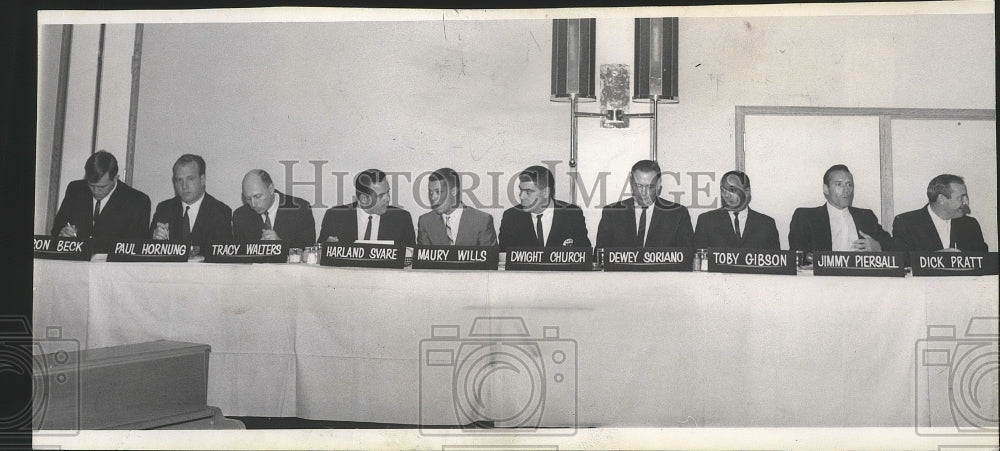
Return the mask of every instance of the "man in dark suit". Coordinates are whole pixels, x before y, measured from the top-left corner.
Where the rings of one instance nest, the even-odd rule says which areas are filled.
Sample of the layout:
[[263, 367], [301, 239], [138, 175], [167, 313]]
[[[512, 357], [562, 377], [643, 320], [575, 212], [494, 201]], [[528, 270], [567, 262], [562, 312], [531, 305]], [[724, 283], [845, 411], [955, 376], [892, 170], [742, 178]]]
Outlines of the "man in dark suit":
[[555, 199], [554, 177], [548, 169], [542, 166], [531, 166], [520, 173], [518, 177], [520, 194], [520, 204], [506, 210], [502, 217], [499, 233], [499, 243], [502, 252], [517, 247], [541, 246], [554, 247], [562, 246], [587, 247], [591, 245], [582, 211], [578, 206], [564, 202]]
[[694, 247], [699, 248], [719, 247], [730, 248], [780, 249], [779, 235], [773, 218], [752, 210], [749, 206], [752, 196], [749, 176], [740, 171], [730, 171], [722, 176], [720, 183], [721, 198], [723, 207], [699, 215], [694, 234]]
[[198, 155], [184, 154], [174, 163], [172, 180], [176, 197], [160, 202], [157, 206], [150, 227], [152, 238], [158, 240], [177, 240], [187, 243], [202, 244], [210, 242], [232, 241], [232, 209], [205, 192], [206, 180], [206, 167], [204, 159]]
[[892, 239], [890, 234], [881, 227], [875, 214], [870, 210], [853, 207], [854, 187], [853, 176], [845, 165], [840, 164], [830, 167], [825, 173], [823, 179], [823, 193], [827, 200], [826, 204], [813, 208], [800, 208], [796, 209], [791, 220], [789, 234], [790, 249], [808, 252], [817, 251], [869, 251], [876, 252], [892, 249]]
[[943, 174], [933, 178], [927, 188], [928, 203], [922, 208], [897, 215], [893, 223], [893, 233], [896, 249], [902, 251], [988, 251], [988, 247], [984, 240], [981, 228], [977, 220], [970, 216], [969, 199], [963, 178], [955, 175]]
[[656, 162], [649, 160], [640, 160], [632, 166], [629, 178], [632, 194], [631, 198], [605, 206], [603, 209], [596, 240], [597, 248], [618, 247], [686, 247], [691, 245], [693, 233], [689, 212], [685, 207], [659, 197], [661, 190], [661, 170]]
[[464, 205], [461, 199], [461, 182], [459, 174], [452, 168], [442, 168], [432, 173], [429, 178], [428, 195], [432, 210], [420, 216], [418, 220], [417, 244], [422, 245], [497, 246], [497, 237], [492, 215], [471, 207]]
[[118, 164], [116, 158], [111, 153], [101, 150], [91, 155], [85, 163], [85, 179], [71, 182], [68, 186], [51, 231], [52, 235], [93, 239], [93, 250], [97, 253], [107, 253], [115, 240], [141, 240], [146, 237], [151, 204], [148, 196], [118, 180]]
[[385, 240], [392, 241], [397, 245], [414, 246], [415, 238], [412, 217], [407, 210], [388, 205], [391, 201], [389, 185], [384, 172], [377, 169], [368, 169], [355, 176], [356, 202], [349, 204], [332, 207], [325, 213], [321, 226], [320, 240], [324, 242], [333, 242], [350, 243], [360, 240]]
[[243, 179], [242, 188], [243, 205], [236, 209], [233, 215], [233, 234], [236, 241], [247, 242], [263, 240], [283, 240], [291, 247], [303, 247], [315, 245], [315, 221], [313, 217], [310, 204], [303, 199], [284, 194], [276, 190], [269, 174], [262, 169], [255, 169], [248, 172]]

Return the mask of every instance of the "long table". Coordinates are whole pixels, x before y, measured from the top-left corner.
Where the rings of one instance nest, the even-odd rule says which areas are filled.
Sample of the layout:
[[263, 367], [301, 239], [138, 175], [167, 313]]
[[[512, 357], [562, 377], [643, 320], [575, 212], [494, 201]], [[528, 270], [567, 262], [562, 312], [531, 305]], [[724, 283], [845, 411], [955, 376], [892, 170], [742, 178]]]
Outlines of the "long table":
[[[918, 341], [927, 338], [928, 325], [955, 325], [960, 339], [971, 317], [998, 317], [998, 277], [866, 278], [690, 273], [643, 273], [390, 270], [323, 267], [287, 264], [99, 263], [35, 260], [34, 265], [34, 326], [37, 337], [61, 329], [61, 338], [92, 348], [162, 339], [210, 344], [209, 403], [231, 416], [294, 416], [310, 419], [433, 425], [461, 424], [474, 417], [509, 418], [510, 424], [551, 426], [854, 427], [899, 427], [918, 423], [949, 426], [950, 407], [933, 396], [917, 396], [916, 384], [934, 368], [918, 366]], [[475, 319], [485, 326], [486, 335], [471, 336]], [[527, 327], [527, 335], [517, 335], [518, 320]]]

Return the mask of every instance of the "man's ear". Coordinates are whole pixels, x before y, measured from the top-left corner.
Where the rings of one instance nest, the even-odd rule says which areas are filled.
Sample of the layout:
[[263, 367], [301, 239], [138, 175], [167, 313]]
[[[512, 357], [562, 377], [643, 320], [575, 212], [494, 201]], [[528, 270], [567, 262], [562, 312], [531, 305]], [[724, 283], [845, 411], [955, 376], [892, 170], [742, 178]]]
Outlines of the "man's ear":
[[368, 194], [362, 193], [357, 193], [357, 199], [359, 206], [361, 206], [365, 208], [367, 208], [371, 205], [370, 200], [371, 202], [371, 198]]

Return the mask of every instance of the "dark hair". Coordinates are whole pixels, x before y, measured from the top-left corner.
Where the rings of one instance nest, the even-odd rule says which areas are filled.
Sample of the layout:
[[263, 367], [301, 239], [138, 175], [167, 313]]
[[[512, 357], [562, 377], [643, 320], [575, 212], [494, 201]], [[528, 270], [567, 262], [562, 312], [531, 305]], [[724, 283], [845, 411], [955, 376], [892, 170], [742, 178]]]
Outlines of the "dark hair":
[[833, 172], [841, 171], [846, 172], [850, 174], [851, 173], [847, 166], [842, 164], [837, 164], [832, 166], [824, 173], [823, 178], [823, 185], [829, 185], [829, 178]]
[[521, 181], [534, 183], [539, 190], [546, 188], [549, 188], [550, 198], [555, 198], [555, 187], [554, 178], [551, 172], [545, 167], [536, 165], [527, 168], [519, 174], [518, 179]]
[[85, 173], [85, 180], [89, 183], [97, 183], [106, 173], [109, 179], [115, 178], [118, 174], [118, 164], [114, 155], [104, 150], [100, 150], [89, 157], [86, 162], [84, 167]]
[[634, 164], [631, 169], [630, 174], [637, 172], [655, 173], [656, 175], [655, 179], [658, 180], [661, 175], [661, 171], [660, 167], [657, 162], [650, 160], [640, 160]]
[[446, 189], [456, 188], [456, 200], [461, 199], [461, 183], [459, 174], [454, 169], [448, 168], [441, 168], [431, 173], [429, 177], [429, 181], [437, 181], [445, 183]]
[[368, 169], [358, 174], [355, 178], [354, 184], [357, 194], [373, 195], [374, 191], [371, 187], [376, 183], [380, 183], [385, 180], [386, 175], [383, 171], [376, 169]]
[[173, 166], [173, 169], [183, 164], [196, 163], [198, 167], [199, 175], [205, 175], [206, 169], [206, 165], [204, 159], [200, 156], [192, 154], [184, 154], [177, 159]]
[[725, 181], [730, 175], [736, 175], [744, 187], [749, 188], [750, 186], [750, 180], [747, 174], [741, 171], [734, 170], [724, 173], [722, 177], [719, 182]]
[[936, 200], [938, 195], [944, 195], [945, 197], [950, 199], [953, 192], [950, 185], [953, 183], [964, 185], [965, 183], [963, 178], [959, 176], [950, 174], [942, 174], [933, 178], [929, 183], [927, 190], [928, 201], [932, 203]]

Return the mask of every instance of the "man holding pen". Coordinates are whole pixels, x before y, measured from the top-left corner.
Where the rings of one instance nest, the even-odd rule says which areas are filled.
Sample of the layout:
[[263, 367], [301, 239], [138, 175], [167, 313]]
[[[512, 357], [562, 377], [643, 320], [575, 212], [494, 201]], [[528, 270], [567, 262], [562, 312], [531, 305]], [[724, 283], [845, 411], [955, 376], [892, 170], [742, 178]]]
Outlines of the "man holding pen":
[[107, 253], [115, 240], [142, 240], [147, 237], [151, 204], [148, 196], [118, 180], [118, 164], [116, 158], [110, 153], [102, 150], [92, 154], [85, 164], [85, 176], [83, 180], [76, 180], [69, 184], [55, 219], [52, 235], [89, 239], [93, 239], [93, 248], [95, 253]]

